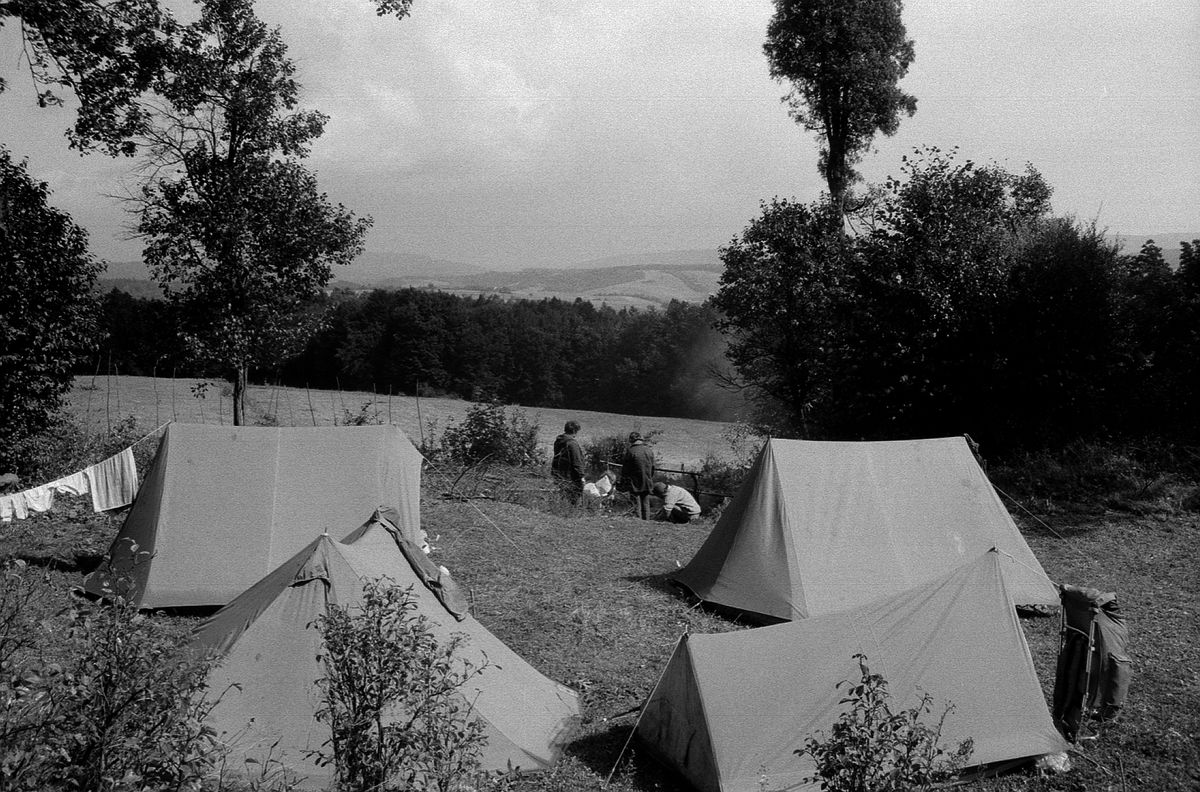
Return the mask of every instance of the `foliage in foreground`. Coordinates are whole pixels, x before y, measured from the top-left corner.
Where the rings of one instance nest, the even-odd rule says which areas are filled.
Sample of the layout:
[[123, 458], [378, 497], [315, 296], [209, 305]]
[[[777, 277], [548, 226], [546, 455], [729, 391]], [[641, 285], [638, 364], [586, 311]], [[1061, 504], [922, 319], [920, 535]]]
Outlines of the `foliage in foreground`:
[[820, 734], [807, 738], [796, 754], [811, 756], [816, 766], [814, 774], [804, 780], [830, 792], [924, 792], [949, 779], [968, 762], [974, 743], [969, 739], [962, 741], [952, 753], [939, 746], [946, 717], [954, 710], [950, 703], [931, 726], [922, 720], [932, 710], [932, 698], [925, 693], [912, 708], [894, 712], [889, 704], [890, 696], [884, 676], [870, 671], [865, 654], [854, 654], [860, 669], [860, 681], [843, 680], [837, 686], [848, 690], [841, 703], [850, 706], [832, 727], [828, 737]]
[[486, 739], [481, 721], [474, 717], [467, 684], [486, 669], [458, 656], [465, 639], [461, 634], [439, 644], [425, 616], [417, 614], [411, 588], [401, 588], [384, 579], [365, 583], [361, 608], [333, 606], [315, 622], [324, 639], [321, 700], [316, 717], [332, 729], [329, 751], [318, 754], [318, 762], [335, 765], [337, 788], [343, 792], [402, 790], [449, 792], [475, 776]]
[[[95, 790], [99, 792], [196, 789], [215, 767], [222, 753], [212, 729], [203, 723], [212, 703], [204, 694], [207, 663], [190, 656], [181, 648], [185, 637], [163, 622], [141, 616], [136, 606], [119, 596], [104, 604], [72, 603], [64, 621], [36, 620], [31, 606], [41, 582], [20, 562], [8, 562], [0, 572], [0, 788], [11, 790]], [[47, 660], [43, 651], [53, 639], [62, 641], [57, 662]], [[48, 632], [57, 627], [64, 633], [56, 638]]]

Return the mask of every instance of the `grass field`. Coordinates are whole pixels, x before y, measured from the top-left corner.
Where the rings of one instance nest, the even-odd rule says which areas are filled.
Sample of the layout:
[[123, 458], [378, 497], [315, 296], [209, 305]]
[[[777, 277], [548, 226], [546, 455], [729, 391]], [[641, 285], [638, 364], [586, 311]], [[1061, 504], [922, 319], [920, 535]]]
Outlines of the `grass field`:
[[[449, 421], [461, 421], [471, 403], [456, 399], [396, 396], [355, 391], [326, 391], [270, 386], [249, 386], [247, 423], [269, 422], [289, 426], [347, 424], [348, 418], [365, 414], [379, 422], [396, 424], [415, 441], [434, 433], [438, 437]], [[134, 415], [141, 424], [152, 428], [170, 420], [200, 423], [232, 423], [232, 403], [227, 384], [218, 382], [201, 396], [193, 395], [194, 379], [89, 376], [78, 377], [68, 400], [68, 409], [85, 426], [101, 431], [123, 417]], [[632, 432], [657, 432], [654, 450], [664, 467], [686, 466], [693, 469], [710, 453], [729, 453], [723, 435], [729, 424], [689, 419], [644, 417], [539, 407], [521, 408], [529, 420], [539, 425], [539, 440], [547, 450], [568, 419], [581, 423], [580, 442]]]
[[[522, 778], [513, 786], [527, 792], [582, 790], [641, 792], [687, 788], [632, 744], [632, 759], [618, 769], [612, 783], [605, 782], [633, 726], [636, 708], [651, 690], [681, 633], [745, 629], [684, 600], [666, 580], [673, 570], [690, 559], [713, 525], [707, 518], [688, 526], [646, 523], [625, 516], [540, 507], [536, 498], [520, 504], [488, 498], [444, 498], [448, 483], [435, 471], [426, 475], [421, 518], [430, 535], [436, 560], [449, 566], [469, 594], [476, 617], [542, 672], [581, 691], [584, 718], [559, 767], [549, 774]], [[991, 790], [1090, 790], [1182, 792], [1200, 787], [1200, 515], [1165, 508], [1140, 515], [1095, 509], [1086, 514], [1060, 511], [1034, 518], [1014, 512], [1031, 547], [1053, 580], [1116, 591], [1130, 622], [1134, 678], [1127, 710], [1112, 728], [1072, 753], [1073, 771], [1063, 776], [1040, 777], [1024, 772], [973, 783], [965, 788]], [[76, 559], [107, 545], [118, 523], [86, 513], [53, 513], [0, 528], [0, 556], [14, 554], [44, 567], [62, 594], [82, 576]], [[1059, 621], [1054, 617], [1022, 620], [1046, 695], [1051, 694]], [[722, 425], [685, 421], [674, 427], [665, 422], [660, 449], [677, 436], [681, 449], [719, 448]], [[158, 417], [145, 391], [150, 382], [120, 382], [123, 414], [136, 413], [148, 427], [164, 417], [160, 387]], [[585, 434], [659, 426], [656, 419], [581, 414]], [[462, 403], [421, 399], [424, 420], [454, 416]], [[312, 394], [318, 424], [337, 412], [339, 395]], [[76, 390], [72, 404], [95, 422], [98, 391]], [[255, 390], [256, 410], [280, 400], [266, 389]], [[524, 491], [537, 492], [541, 479], [530, 477]], [[541, 410], [557, 423], [566, 413]], [[393, 400], [393, 419], [403, 424], [397, 402]], [[321, 414], [315, 404], [332, 400], [332, 406]], [[292, 409], [305, 391], [291, 391]]]

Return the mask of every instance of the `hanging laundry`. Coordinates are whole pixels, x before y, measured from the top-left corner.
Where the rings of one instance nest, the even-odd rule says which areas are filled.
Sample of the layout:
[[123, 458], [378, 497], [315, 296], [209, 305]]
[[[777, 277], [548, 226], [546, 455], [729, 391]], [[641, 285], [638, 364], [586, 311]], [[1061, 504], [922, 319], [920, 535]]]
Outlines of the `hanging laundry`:
[[88, 494], [90, 490], [88, 480], [84, 472], [80, 471], [47, 484], [46, 486], [53, 488], [56, 492], [65, 494], [78, 495]]
[[18, 519], [26, 519], [28, 514], [24, 492], [4, 496], [0, 496], [0, 521], [7, 522], [11, 522], [14, 517]]
[[101, 462], [91, 466], [84, 471], [89, 485], [95, 511], [106, 511], [127, 506], [133, 501], [138, 485], [136, 465], [132, 448], [127, 449]]
[[23, 493], [28, 509], [33, 512], [42, 513], [49, 511], [53, 505], [55, 490], [49, 485], [44, 485], [23, 491]]

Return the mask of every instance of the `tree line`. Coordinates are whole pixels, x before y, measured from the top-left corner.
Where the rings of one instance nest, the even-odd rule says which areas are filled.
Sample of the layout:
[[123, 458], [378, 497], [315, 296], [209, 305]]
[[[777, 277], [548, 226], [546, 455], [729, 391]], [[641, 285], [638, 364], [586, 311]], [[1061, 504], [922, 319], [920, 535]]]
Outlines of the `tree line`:
[[[434, 291], [408, 289], [365, 293], [335, 292], [311, 305], [308, 313], [315, 330], [298, 352], [278, 356], [273, 365], [254, 368], [250, 375], [259, 381], [314, 388], [370, 391], [403, 395], [442, 395], [477, 401], [494, 399], [515, 404], [664, 416], [735, 419], [740, 397], [722, 388], [711, 373], [724, 369], [723, 341], [714, 326], [718, 315], [711, 306], [673, 301], [661, 309], [616, 309], [580, 300], [506, 300], [491, 296], [465, 297]], [[180, 334], [177, 310], [167, 301], [134, 297], [114, 289], [102, 297], [101, 347], [78, 364], [77, 373], [112, 372], [131, 375], [219, 376], [222, 372], [190, 356]]]
[[1031, 165], [1022, 174], [958, 159], [955, 153], [928, 148], [906, 159], [902, 176], [870, 190], [857, 210], [843, 216], [837, 206], [774, 200], [721, 254], [726, 267], [713, 306], [722, 312], [719, 324], [731, 337], [729, 355], [741, 379], [759, 388], [759, 419], [777, 434], [830, 439], [887, 439], [968, 433], [994, 450], [1058, 445], [1074, 440], [1158, 436], [1195, 442], [1200, 436], [1200, 240], [1182, 246], [1179, 268], [1172, 270], [1152, 241], [1128, 256], [1097, 227], [1050, 214], [1050, 188]]

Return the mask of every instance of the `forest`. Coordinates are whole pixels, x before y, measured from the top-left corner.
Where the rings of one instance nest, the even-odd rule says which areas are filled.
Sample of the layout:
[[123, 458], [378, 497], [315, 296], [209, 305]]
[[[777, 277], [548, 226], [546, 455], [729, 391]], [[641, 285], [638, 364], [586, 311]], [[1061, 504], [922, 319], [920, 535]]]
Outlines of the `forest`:
[[[276, 368], [251, 371], [251, 379], [291, 386], [454, 397], [478, 401], [495, 400], [528, 406], [561, 407], [643, 415], [734, 420], [744, 399], [723, 388], [712, 375], [727, 368], [722, 356], [724, 345], [714, 324], [718, 315], [711, 306], [673, 301], [660, 310], [615, 309], [581, 300], [505, 300], [498, 297], [463, 297], [436, 291], [405, 289], [365, 293], [334, 292], [310, 307], [313, 334], [293, 354], [281, 357]], [[76, 374], [115, 373], [127, 375], [220, 376], [190, 361], [168, 301], [138, 298], [114, 289], [102, 298], [102, 343], [98, 351], [82, 359]]]

